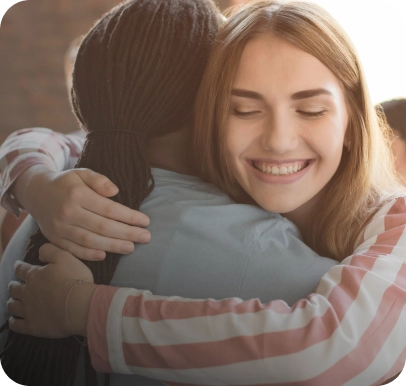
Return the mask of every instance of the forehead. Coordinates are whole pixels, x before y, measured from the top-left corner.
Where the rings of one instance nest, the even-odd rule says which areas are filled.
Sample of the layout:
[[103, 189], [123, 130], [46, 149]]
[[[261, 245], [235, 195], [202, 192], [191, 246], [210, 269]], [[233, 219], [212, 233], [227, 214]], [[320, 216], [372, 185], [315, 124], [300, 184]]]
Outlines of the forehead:
[[262, 90], [276, 89], [280, 92], [283, 91], [289, 95], [298, 91], [322, 87], [326, 87], [334, 89], [341, 89], [339, 81], [333, 73], [320, 61], [315, 57], [299, 48], [286, 40], [274, 34], [264, 34], [256, 37], [248, 42], [243, 51], [234, 81], [234, 87], [254, 89], [259, 92]]

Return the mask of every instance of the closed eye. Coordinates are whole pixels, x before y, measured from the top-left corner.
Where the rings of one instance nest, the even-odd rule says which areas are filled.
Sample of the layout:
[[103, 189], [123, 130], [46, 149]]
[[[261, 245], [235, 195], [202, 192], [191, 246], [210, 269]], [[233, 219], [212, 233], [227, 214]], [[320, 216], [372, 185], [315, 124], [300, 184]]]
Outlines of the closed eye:
[[327, 110], [315, 111], [307, 111], [297, 110], [296, 112], [301, 115], [307, 118], [316, 118], [324, 116], [326, 114]]
[[240, 111], [236, 109], [233, 109], [232, 114], [238, 116], [236, 117], [245, 118], [249, 118], [253, 117], [261, 112], [259, 111]]

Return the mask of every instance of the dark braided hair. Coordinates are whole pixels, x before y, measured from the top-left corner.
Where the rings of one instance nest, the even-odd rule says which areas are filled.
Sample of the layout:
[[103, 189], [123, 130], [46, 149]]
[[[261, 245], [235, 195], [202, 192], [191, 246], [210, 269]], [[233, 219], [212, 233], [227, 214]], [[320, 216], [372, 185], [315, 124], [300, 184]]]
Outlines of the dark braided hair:
[[[88, 168], [105, 175], [119, 187], [119, 193], [112, 199], [133, 209], [139, 209], [141, 203], [153, 189], [154, 183], [150, 168], [144, 154], [144, 140], [173, 132], [192, 122], [193, 106], [209, 52], [220, 23], [218, 11], [210, 0], [131, 0], [118, 5], [97, 22], [84, 39], [79, 49], [73, 72], [72, 103], [74, 111], [84, 129], [88, 134], [83, 151], [75, 167]], [[45, 339], [22, 335], [9, 331], [5, 348], [2, 354], [2, 365], [7, 375], [17, 383], [32, 386], [56, 386], [73, 385], [81, 346], [73, 337], [62, 339]], [[118, 254], [108, 253], [103, 262], [85, 262], [92, 270], [96, 284], [109, 284], [120, 258]], [[32, 264], [41, 264], [38, 258], [38, 250], [47, 240], [39, 230], [32, 238], [26, 252], [25, 261]], [[86, 385], [97, 385], [96, 373], [91, 367], [87, 348], [85, 352]]]

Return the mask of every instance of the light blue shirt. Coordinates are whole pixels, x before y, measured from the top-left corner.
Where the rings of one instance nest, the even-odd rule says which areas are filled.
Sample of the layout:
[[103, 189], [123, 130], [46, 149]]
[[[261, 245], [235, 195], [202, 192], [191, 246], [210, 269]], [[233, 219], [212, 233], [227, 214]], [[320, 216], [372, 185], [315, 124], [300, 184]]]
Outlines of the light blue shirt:
[[[225, 194], [213, 185], [204, 183], [197, 178], [160, 169], [153, 169], [155, 187], [151, 194], [142, 202], [141, 211], [150, 216], [152, 241], [145, 245], [137, 244], [133, 253], [122, 257], [111, 282], [115, 286], [147, 289], [158, 295], [173, 295], [194, 298], [221, 298], [238, 297], [244, 299], [259, 298], [263, 303], [279, 298], [291, 305], [315, 291], [321, 277], [336, 261], [319, 256], [304, 244], [296, 227], [288, 220], [277, 214], [267, 212], [255, 206], [236, 204]], [[0, 267], [0, 300], [4, 305], [8, 298], [7, 283], [13, 278], [12, 267], [16, 259], [22, 259], [29, 235], [34, 231], [35, 226], [32, 220], [26, 220], [5, 251]], [[157, 386], [163, 383], [133, 375], [121, 375], [113, 374], [110, 381], [112, 386], [140, 385]], [[7, 310], [2, 306], [1, 323], [7, 318]]]

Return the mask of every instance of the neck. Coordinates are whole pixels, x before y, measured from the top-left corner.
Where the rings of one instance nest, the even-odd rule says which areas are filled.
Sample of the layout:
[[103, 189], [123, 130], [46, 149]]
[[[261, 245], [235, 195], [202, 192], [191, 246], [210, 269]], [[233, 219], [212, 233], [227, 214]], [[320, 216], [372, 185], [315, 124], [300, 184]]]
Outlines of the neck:
[[185, 127], [177, 131], [160, 137], [149, 139], [146, 148], [146, 154], [148, 161], [152, 167], [155, 167], [168, 170], [182, 174], [197, 175], [193, 167], [191, 146], [192, 142], [192, 131], [190, 127]]
[[300, 207], [291, 212], [282, 214], [285, 217], [294, 223], [304, 238], [307, 232], [312, 225], [314, 214], [317, 212], [321, 197], [324, 193], [325, 189], [324, 187], [323, 189], [307, 202]]

